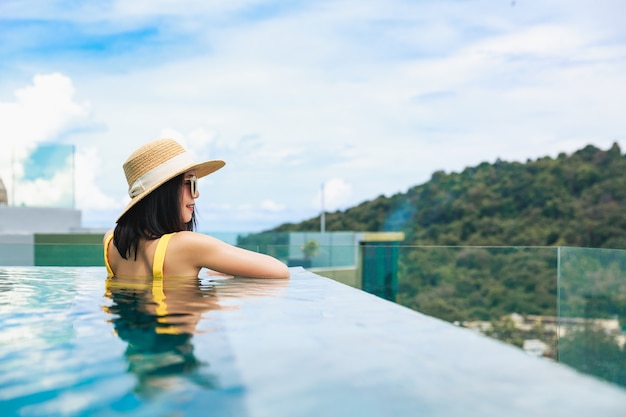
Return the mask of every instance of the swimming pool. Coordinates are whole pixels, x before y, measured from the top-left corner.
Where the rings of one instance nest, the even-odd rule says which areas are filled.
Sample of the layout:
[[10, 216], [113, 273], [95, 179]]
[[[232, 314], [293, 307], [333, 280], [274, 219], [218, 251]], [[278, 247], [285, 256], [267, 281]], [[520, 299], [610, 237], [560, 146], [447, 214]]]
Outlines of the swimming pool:
[[[211, 415], [210, 409], [226, 411], [225, 415], [241, 415], [241, 396], [244, 390], [237, 376], [220, 320], [218, 309], [229, 309], [228, 298], [236, 297], [240, 287], [232, 284], [217, 297], [219, 280], [169, 279], [159, 287], [143, 280], [107, 280], [104, 268], [2, 268], [0, 272], [0, 312], [3, 318], [0, 333], [0, 397], [3, 415], [47, 416], [52, 415], [108, 415], [131, 412], [136, 415], [156, 416], [202, 409]], [[270, 294], [273, 289], [272, 280], [247, 284], [251, 297]]]
[[127, 416], [415, 416], [541, 416], [576, 415], [621, 416], [626, 402], [626, 391], [552, 363], [528, 356], [516, 349], [298, 268], [292, 268], [292, 280], [254, 280], [204, 276], [199, 279], [132, 280], [106, 279], [106, 271], [99, 267], [0, 267], [0, 409], [2, 416]]

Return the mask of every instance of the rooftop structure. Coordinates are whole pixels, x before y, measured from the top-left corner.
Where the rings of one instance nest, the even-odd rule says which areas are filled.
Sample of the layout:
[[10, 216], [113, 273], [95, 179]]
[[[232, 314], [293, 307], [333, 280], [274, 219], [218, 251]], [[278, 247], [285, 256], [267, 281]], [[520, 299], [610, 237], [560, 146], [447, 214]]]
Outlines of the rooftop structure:
[[0, 178], [0, 206], [3, 205], [8, 205], [8, 197], [7, 193], [6, 188], [2, 180], [2, 178]]
[[45, 233], [70, 233], [81, 229], [81, 211], [76, 209], [43, 207], [34, 207], [8, 206], [0, 204], [0, 234], [22, 234]]

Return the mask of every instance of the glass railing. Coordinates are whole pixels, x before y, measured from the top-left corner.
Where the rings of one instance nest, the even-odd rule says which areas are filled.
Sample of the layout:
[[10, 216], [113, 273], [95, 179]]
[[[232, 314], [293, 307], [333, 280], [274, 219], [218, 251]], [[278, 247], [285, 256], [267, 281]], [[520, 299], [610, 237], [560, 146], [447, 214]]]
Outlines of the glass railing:
[[558, 360], [583, 372], [592, 374], [626, 388], [626, 250], [561, 247], [559, 251], [558, 286]]
[[267, 253], [285, 261], [290, 266], [302, 266], [312, 268], [350, 267], [357, 264], [359, 255], [358, 248], [363, 233], [349, 232], [335, 232], [331, 233], [311, 232], [284, 233], [268, 232], [264, 233], [247, 235], [243, 234], [239, 235], [233, 244], [255, 251]]
[[556, 320], [557, 306], [557, 263], [558, 249], [549, 247], [431, 247], [407, 246], [401, 248], [398, 260], [398, 291], [395, 301], [410, 308], [496, 338], [524, 349], [531, 354], [552, 358], [556, 358], [557, 342]]
[[[626, 250], [559, 247], [464, 247], [404, 245], [400, 242], [360, 241], [363, 235], [355, 233], [328, 234], [312, 233], [267, 233], [261, 235], [242, 235], [228, 242], [248, 249], [272, 255], [291, 266], [302, 266], [318, 274], [364, 290], [412, 309], [519, 347], [529, 354], [554, 360], [626, 388]], [[0, 265], [45, 266], [103, 266], [101, 235], [75, 235], [0, 236]]]
[[[0, 226], [5, 226], [4, 230], [13, 229], [14, 224], [9, 223], [17, 216], [22, 216], [25, 207], [54, 208], [74, 209], [76, 197], [75, 187], [75, 162], [76, 146], [69, 144], [50, 143], [26, 144], [11, 144], [3, 143], [2, 151], [5, 158], [0, 158], [0, 210], [4, 209], [7, 215], [8, 222], [0, 220]], [[18, 227], [29, 230], [37, 230], [26, 224], [22, 224]], [[37, 223], [39, 219], [33, 219], [33, 212], [29, 211], [31, 218], [27, 220]], [[78, 221], [80, 226], [80, 214], [78, 214]], [[46, 215], [51, 215], [49, 210]], [[51, 194], [50, 190], [56, 191]]]

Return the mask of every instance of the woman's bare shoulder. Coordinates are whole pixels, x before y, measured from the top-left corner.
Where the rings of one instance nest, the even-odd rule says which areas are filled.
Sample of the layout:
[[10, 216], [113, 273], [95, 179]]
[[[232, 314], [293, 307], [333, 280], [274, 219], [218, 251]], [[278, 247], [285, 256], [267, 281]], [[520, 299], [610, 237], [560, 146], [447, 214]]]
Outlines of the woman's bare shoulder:
[[182, 231], [177, 233], [171, 238], [178, 243], [189, 244], [201, 244], [206, 245], [223, 243], [221, 241], [209, 235], [197, 232], [189, 231]]
[[197, 232], [187, 231], [182, 231], [177, 233], [171, 238], [170, 245], [175, 246], [180, 250], [185, 251], [191, 256], [196, 256], [198, 252], [207, 253], [222, 249], [229, 245], [211, 236]]
[[112, 235], [114, 231], [113, 229], [106, 231], [103, 237], [103, 243], [106, 243], [107, 238], [111, 235]]

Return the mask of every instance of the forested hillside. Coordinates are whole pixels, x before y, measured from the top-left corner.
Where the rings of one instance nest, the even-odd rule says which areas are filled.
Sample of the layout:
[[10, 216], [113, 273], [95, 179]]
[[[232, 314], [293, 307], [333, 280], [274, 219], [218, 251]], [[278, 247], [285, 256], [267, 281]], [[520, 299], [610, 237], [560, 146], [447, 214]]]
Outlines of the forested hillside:
[[[616, 143], [609, 150], [602, 150], [590, 145], [570, 155], [563, 153], [554, 158], [546, 157], [524, 163], [500, 161], [469, 167], [459, 173], [434, 172], [430, 181], [390, 197], [382, 196], [346, 210], [326, 214], [326, 231], [404, 231], [406, 238], [400, 251], [398, 276], [399, 282], [398, 302], [422, 312], [451, 321], [479, 319], [495, 320], [508, 313], [556, 315], [556, 246], [572, 246], [626, 249], [626, 158]], [[321, 220], [317, 217], [295, 224], [283, 224], [272, 231], [319, 231]], [[267, 238], [268, 234], [260, 234], [257, 239]]]
[[[326, 231], [403, 231], [406, 237], [399, 252], [398, 279], [399, 283], [398, 302], [414, 309], [450, 321], [481, 320], [497, 320], [503, 315], [512, 313], [546, 315], [556, 315], [557, 273], [557, 246], [626, 249], [626, 156], [622, 155], [619, 145], [615, 144], [606, 151], [590, 145], [570, 155], [563, 153], [554, 158], [546, 157], [524, 163], [500, 161], [469, 167], [459, 173], [434, 172], [430, 181], [390, 197], [382, 196], [349, 209], [326, 214]], [[299, 231], [319, 231], [321, 220], [317, 217], [295, 224], [284, 224], [271, 231], [239, 238], [242, 245], [286, 245], [286, 235], [274, 232]], [[626, 297], [619, 295], [616, 303], [626, 309]]]
[[[346, 210], [326, 214], [326, 231], [405, 231], [407, 244], [428, 245], [579, 246], [601, 248], [626, 248], [626, 158], [616, 143], [609, 150], [604, 151], [590, 145], [570, 155], [563, 153], [556, 158], [546, 157], [524, 163], [500, 161], [469, 167], [459, 173], [434, 172], [430, 181], [390, 197], [382, 196]], [[273, 231], [317, 231], [320, 227], [320, 218], [316, 217], [297, 224], [283, 224]]]

